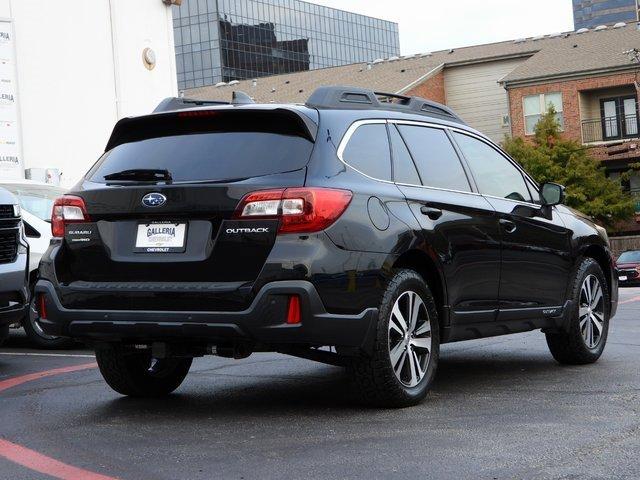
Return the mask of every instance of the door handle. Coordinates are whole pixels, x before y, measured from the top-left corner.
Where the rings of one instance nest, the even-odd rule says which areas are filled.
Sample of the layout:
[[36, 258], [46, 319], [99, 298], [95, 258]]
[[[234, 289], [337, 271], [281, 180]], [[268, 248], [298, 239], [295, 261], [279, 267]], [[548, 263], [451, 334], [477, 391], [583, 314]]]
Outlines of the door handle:
[[422, 214], [428, 216], [431, 220], [436, 220], [441, 217], [443, 212], [440, 209], [432, 207], [426, 206], [422, 206], [420, 210]]
[[511, 233], [515, 232], [517, 227], [515, 223], [512, 221], [505, 219], [500, 219], [499, 222], [502, 227], [507, 233]]

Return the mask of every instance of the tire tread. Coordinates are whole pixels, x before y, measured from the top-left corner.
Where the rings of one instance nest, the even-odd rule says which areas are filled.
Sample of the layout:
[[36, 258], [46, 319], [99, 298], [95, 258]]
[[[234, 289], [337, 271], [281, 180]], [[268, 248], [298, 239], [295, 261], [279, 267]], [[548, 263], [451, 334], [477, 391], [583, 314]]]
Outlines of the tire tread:
[[378, 324], [373, 354], [371, 357], [357, 359], [352, 362], [351, 369], [353, 381], [361, 400], [365, 403], [373, 406], [399, 408], [414, 405], [420, 402], [426, 395], [431, 379], [427, 380], [426, 388], [417, 395], [411, 395], [401, 386], [387, 360], [388, 352], [388, 342], [385, 316], [392, 307], [403, 283], [409, 281], [419, 281], [426, 292], [425, 304], [431, 323], [433, 343], [430, 361], [433, 365], [432, 373], [436, 370], [439, 350], [438, 339], [438, 317], [434, 299], [428, 286], [418, 273], [409, 269], [396, 270], [388, 284], [380, 303]]
[[169, 394], [180, 386], [187, 374], [192, 362], [191, 358], [178, 360], [173, 371], [162, 377], [154, 377], [136, 372], [128, 361], [132, 356], [120, 346], [115, 346], [111, 348], [103, 348], [96, 350], [96, 359], [102, 376], [111, 388], [122, 395], [136, 397], [159, 397]]
[[[609, 294], [607, 284], [604, 280], [604, 274], [599, 264], [593, 258], [585, 258], [579, 265], [574, 274], [569, 298], [574, 300], [568, 331], [550, 332], [545, 333], [547, 344], [552, 355], [558, 363], [570, 365], [581, 365], [593, 363], [599, 359], [607, 339], [606, 335], [608, 328], [608, 310]], [[578, 314], [580, 295], [583, 279], [590, 273], [595, 273], [601, 280], [605, 305], [605, 332], [597, 352], [589, 350], [584, 343], [579, 328], [579, 321]]]

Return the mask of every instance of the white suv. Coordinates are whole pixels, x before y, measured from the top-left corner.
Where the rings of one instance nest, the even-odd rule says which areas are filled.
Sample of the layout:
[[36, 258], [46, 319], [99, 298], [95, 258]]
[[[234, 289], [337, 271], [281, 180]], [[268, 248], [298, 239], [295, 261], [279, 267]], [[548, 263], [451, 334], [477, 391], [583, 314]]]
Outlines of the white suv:
[[[40, 259], [49, 246], [52, 235], [50, 222], [52, 206], [55, 200], [67, 191], [60, 187], [30, 180], [3, 180], [0, 184], [0, 188], [4, 188], [13, 194], [21, 208], [25, 234], [30, 249], [29, 270], [29, 286], [31, 291], [37, 279]], [[40, 327], [35, 307], [33, 304], [27, 316], [27, 313], [13, 323], [17, 327], [23, 326], [27, 335], [32, 343], [43, 348], [60, 348], [70, 345], [70, 340], [45, 334]]]

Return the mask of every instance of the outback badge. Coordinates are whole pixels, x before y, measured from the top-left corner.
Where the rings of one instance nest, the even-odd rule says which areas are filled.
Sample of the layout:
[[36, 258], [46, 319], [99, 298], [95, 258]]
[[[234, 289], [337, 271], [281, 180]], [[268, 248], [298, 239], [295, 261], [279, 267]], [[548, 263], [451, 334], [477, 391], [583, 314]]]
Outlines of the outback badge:
[[142, 204], [147, 207], [157, 207], [161, 206], [165, 204], [167, 199], [165, 195], [157, 192], [152, 192], [154, 193], [149, 193], [145, 195], [142, 199]]

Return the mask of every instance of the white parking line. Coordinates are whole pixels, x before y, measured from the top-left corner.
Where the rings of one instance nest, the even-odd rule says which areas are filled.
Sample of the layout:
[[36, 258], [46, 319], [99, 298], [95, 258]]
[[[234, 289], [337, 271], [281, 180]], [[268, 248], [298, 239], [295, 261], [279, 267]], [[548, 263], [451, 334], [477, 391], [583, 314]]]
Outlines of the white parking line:
[[0, 355], [28, 356], [32, 356], [55, 357], [64, 357], [87, 358], [95, 358], [95, 355], [85, 354], [72, 354], [50, 353], [42, 353], [20, 352], [0, 352]]

